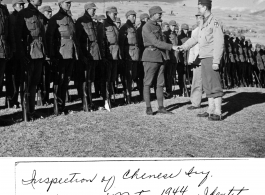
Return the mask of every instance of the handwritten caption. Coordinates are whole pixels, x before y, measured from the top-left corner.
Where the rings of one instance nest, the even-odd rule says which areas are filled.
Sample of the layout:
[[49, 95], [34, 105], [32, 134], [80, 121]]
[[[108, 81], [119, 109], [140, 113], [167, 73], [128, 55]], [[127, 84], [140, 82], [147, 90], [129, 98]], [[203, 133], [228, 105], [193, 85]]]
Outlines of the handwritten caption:
[[[208, 184], [214, 176], [210, 171], [206, 171], [200, 170], [194, 166], [187, 169], [180, 169], [167, 173], [158, 171], [158, 172], [148, 172], [141, 168], [131, 169], [127, 169], [126, 171], [111, 175], [105, 175], [101, 173], [96, 173], [87, 177], [87, 172], [71, 172], [64, 177], [42, 177], [35, 168], [33, 171], [30, 178], [21, 178], [20, 183], [29, 190], [37, 190], [41, 185], [41, 187], [45, 186], [44, 190], [49, 193], [53, 191], [53, 188], [61, 186], [61, 187], [78, 184], [87, 185], [89, 190], [93, 184], [97, 186], [98, 194], [113, 195], [130, 195], [134, 194], [139, 195], [146, 195], [150, 194], [155, 195], [175, 195], [179, 194], [184, 195], [191, 195], [196, 191], [196, 195], [244, 195], [249, 189], [244, 186], [235, 186], [231, 183], [229, 189], [222, 189], [217, 185]], [[121, 184], [125, 189], [128, 185], [129, 190], [119, 190]], [[191, 184], [189, 184], [189, 180], [192, 180]]]

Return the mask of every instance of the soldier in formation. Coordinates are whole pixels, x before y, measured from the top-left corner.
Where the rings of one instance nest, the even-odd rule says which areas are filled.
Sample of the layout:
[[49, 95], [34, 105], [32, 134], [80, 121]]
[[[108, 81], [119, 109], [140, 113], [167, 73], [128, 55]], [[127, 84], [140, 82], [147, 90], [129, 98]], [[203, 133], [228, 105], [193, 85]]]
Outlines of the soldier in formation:
[[[0, 5], [1, 22], [0, 31], [0, 87], [6, 74], [6, 103], [8, 107], [19, 106], [18, 97], [18, 92], [20, 92], [23, 117], [25, 121], [39, 117], [35, 110], [36, 88], [41, 92], [39, 96], [43, 104], [49, 104], [50, 84], [53, 83], [54, 111], [56, 115], [67, 112], [65, 107], [68, 85], [72, 74], [78, 74], [78, 83], [75, 83], [79, 93], [82, 97], [82, 107], [84, 111], [89, 112], [97, 109], [93, 102], [92, 90], [94, 85], [95, 97], [103, 97], [103, 108], [110, 111], [115, 102], [115, 93], [119, 92], [118, 85], [121, 81], [125, 104], [131, 104], [133, 87], [136, 83], [140, 101], [144, 100], [146, 104], [146, 114], [152, 116], [153, 112], [150, 101], [150, 87], [154, 86], [158, 104], [158, 113], [171, 114], [164, 108], [163, 101], [164, 97], [170, 97], [173, 93], [173, 87], [178, 83], [180, 96], [189, 96], [188, 85], [191, 85], [191, 99], [192, 105], [187, 109], [192, 110], [200, 107], [202, 91], [202, 84], [209, 101], [209, 108], [207, 112], [200, 115], [214, 121], [221, 120], [221, 114], [222, 88], [231, 88], [245, 86], [265, 87], [265, 59], [264, 46], [257, 44], [254, 49], [250, 40], [235, 32], [223, 31], [220, 23], [211, 13], [211, 0], [199, 0], [199, 7], [200, 11], [196, 16], [198, 23], [191, 34], [188, 23], [179, 25], [174, 19], [168, 22], [161, 20], [163, 10], [158, 6], [154, 6], [149, 9], [149, 14], [145, 13], [140, 15], [140, 24], [136, 24], [136, 13], [133, 9], [125, 13], [126, 21], [123, 25], [117, 16], [118, 12], [116, 7], [112, 6], [106, 8], [106, 15], [95, 16], [97, 8], [94, 3], [86, 3], [84, 7], [85, 11], [75, 22], [72, 17], [71, 10], [71, 0], [58, 0], [59, 10], [53, 17], [51, 6], [38, 7], [42, 5], [42, 0], [30, 0], [26, 9], [23, 0], [12, 0], [14, 11], [9, 14], [6, 6]], [[210, 35], [203, 34], [208, 28], [213, 30]], [[191, 76], [190, 69], [193, 69], [193, 83], [189, 83]], [[198, 34], [206, 40], [212, 40], [207, 43], [197, 36]], [[212, 79], [210, 84], [206, 78]], [[210, 60], [215, 64], [210, 66]], [[75, 63], [75, 73], [72, 72]]]

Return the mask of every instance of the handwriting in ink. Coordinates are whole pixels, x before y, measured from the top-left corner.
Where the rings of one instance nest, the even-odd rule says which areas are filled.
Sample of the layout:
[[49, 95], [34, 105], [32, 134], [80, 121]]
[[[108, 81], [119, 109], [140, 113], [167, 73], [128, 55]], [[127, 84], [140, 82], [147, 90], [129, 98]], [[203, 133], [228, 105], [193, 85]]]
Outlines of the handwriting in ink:
[[210, 171], [206, 172], [201, 171], [201, 172], [194, 171], [195, 167], [193, 167], [187, 172], [185, 172], [186, 175], [190, 177], [192, 176], [190, 175], [196, 174], [197, 175], [201, 175], [199, 174], [205, 175], [205, 176], [201, 182], [199, 183], [198, 187], [200, 187], [207, 179], [209, 175]]
[[[250, 190], [249, 189], [245, 189], [244, 187], [240, 189], [234, 189], [234, 186], [231, 190], [230, 189], [228, 193], [222, 193], [217, 191], [218, 189], [218, 187], [215, 188], [210, 194], [209, 189], [207, 186], [204, 192], [204, 195], [239, 195], [243, 192], [246, 191]], [[234, 193], [237, 192], [237, 194]], [[209, 191], [209, 194], [208, 193]]]
[[131, 171], [130, 169], [124, 173], [123, 178], [124, 179], [171, 179], [175, 178], [180, 174], [182, 170], [180, 168], [180, 171], [176, 174], [171, 173], [169, 174], [160, 173], [158, 174], [154, 174], [140, 173], [140, 169], [138, 169], [134, 172], [131, 175]]
[[50, 178], [48, 177], [44, 179], [45, 178], [42, 178], [36, 179], [36, 170], [33, 170], [32, 177], [30, 180], [26, 180], [22, 179], [22, 185], [31, 185], [33, 189], [35, 189], [34, 185], [38, 183], [40, 184], [44, 183], [49, 185], [47, 189], [47, 193], [49, 191], [53, 183], [54, 184], [59, 184], [76, 183], [92, 182], [96, 179], [97, 175], [97, 174], [91, 179], [84, 179], [86, 178], [81, 179], [77, 179], [76, 176], [77, 175], [82, 173], [74, 173], [68, 174], [72, 177], [70, 178]]
[[163, 190], [161, 194], [162, 195], [176, 195], [178, 193], [182, 194], [182, 195], [188, 191], [187, 188], [188, 190], [188, 186], [182, 186], [182, 187], [181, 189], [179, 185], [177, 188], [174, 188], [170, 187], [166, 189]]
[[142, 190], [140, 191], [135, 193], [135, 194], [142, 195], [142, 193], [149, 192], [151, 191], [149, 190]]
[[104, 178], [106, 177], [104, 176], [101, 181], [102, 182], [107, 182], [105, 186], [104, 191], [105, 192], [109, 191], [112, 187], [115, 181], [115, 176], [113, 176], [108, 179]]

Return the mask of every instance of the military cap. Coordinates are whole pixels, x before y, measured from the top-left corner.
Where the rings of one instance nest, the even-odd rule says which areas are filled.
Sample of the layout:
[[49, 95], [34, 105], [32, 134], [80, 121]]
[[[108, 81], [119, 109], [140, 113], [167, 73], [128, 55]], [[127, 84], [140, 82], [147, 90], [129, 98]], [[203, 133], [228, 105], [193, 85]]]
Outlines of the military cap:
[[42, 13], [46, 12], [44, 11], [52, 12], [52, 11], [51, 7], [46, 5], [47, 6], [43, 6], [38, 10]]
[[202, 16], [202, 15], [199, 11], [196, 15], [195, 13], [196, 18], [198, 16]]
[[170, 26], [177, 26], [177, 24], [175, 20], [171, 20], [169, 23]]
[[181, 27], [181, 29], [185, 30], [189, 30], [189, 28], [188, 24], [182, 24]]
[[136, 12], [133, 10], [129, 10], [125, 15], [127, 19], [128, 17], [128, 16], [132, 15], [136, 15]]
[[256, 48], [261, 48], [261, 45], [260, 44], [256, 44]]
[[105, 15], [100, 15], [98, 16], [97, 17], [98, 20], [106, 19]]
[[84, 7], [85, 10], [90, 9], [98, 9], [95, 4], [96, 3], [90, 2], [89, 2], [85, 4]]
[[204, 5], [212, 5], [212, 0], [199, 0], [198, 2], [198, 6], [199, 4]]
[[163, 27], [167, 25], [170, 25], [166, 22], [162, 22], [162, 25], [161, 26]]
[[58, 4], [60, 4], [64, 2], [72, 2], [72, 0], [58, 0]]
[[163, 11], [162, 10], [160, 6], [154, 6], [150, 8], [149, 11], [149, 15], [153, 15], [157, 13], [166, 13]]
[[121, 20], [118, 16], [115, 21], [117, 23], [121, 23]]
[[140, 15], [140, 20], [142, 20], [146, 18], [149, 18], [149, 15], [146, 13], [144, 13]]
[[12, 6], [14, 6], [16, 4], [24, 4], [26, 3], [22, 0], [12, 0]]
[[118, 13], [117, 8], [114, 6], [110, 6], [112, 7], [107, 7], [106, 10], [107, 12]]

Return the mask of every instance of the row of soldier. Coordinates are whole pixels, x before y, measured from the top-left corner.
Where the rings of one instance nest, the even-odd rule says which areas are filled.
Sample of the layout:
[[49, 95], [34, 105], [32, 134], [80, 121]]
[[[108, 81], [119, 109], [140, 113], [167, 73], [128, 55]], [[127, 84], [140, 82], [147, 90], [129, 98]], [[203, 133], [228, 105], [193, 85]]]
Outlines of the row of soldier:
[[[85, 4], [85, 13], [76, 22], [72, 19], [70, 9], [72, 0], [59, 0], [59, 12], [52, 16], [52, 9], [48, 6], [43, 6], [39, 12], [38, 7], [43, 3], [39, 0], [30, 0], [27, 8], [23, 9], [25, 3], [21, 0], [13, 0], [14, 11], [9, 15], [5, 7], [1, 5], [1, 12], [4, 17], [1, 35], [4, 44], [1, 61], [1, 81], [2, 83], [4, 68], [8, 58], [9, 64], [6, 68], [7, 92], [7, 100], [18, 105], [18, 88], [20, 87], [23, 118], [27, 120], [36, 117], [35, 108], [36, 87], [42, 88], [43, 102], [49, 102], [49, 90], [50, 82], [53, 81], [54, 111], [56, 115], [65, 112], [65, 103], [68, 85], [71, 77], [74, 65], [77, 71], [78, 83], [77, 88], [82, 97], [84, 111], [96, 110], [92, 100], [92, 83], [94, 83], [95, 93], [102, 96], [104, 109], [111, 110], [111, 94], [115, 91], [114, 87], [119, 77], [123, 87], [124, 101], [130, 105], [132, 94], [132, 82], [136, 81], [141, 101], [143, 97], [143, 84], [144, 72], [141, 58], [144, 48], [142, 37], [142, 28], [149, 18], [149, 14], [141, 14], [140, 19], [141, 23], [136, 29], [136, 13], [131, 10], [126, 13], [127, 22], [120, 27], [120, 22], [117, 18], [117, 7], [110, 7], [106, 8], [106, 19], [104, 15], [95, 18], [96, 6], [93, 2]], [[254, 84], [252, 74], [260, 86], [264, 86], [264, 63], [262, 67], [260, 62], [265, 62], [263, 53], [258, 50], [254, 52], [243, 36], [241, 40], [229, 36], [227, 31], [226, 36], [226, 47], [221, 68], [221, 74], [224, 86], [233, 87], [242, 85], [247, 86]], [[170, 60], [165, 60], [166, 95], [172, 94], [172, 87], [176, 85], [176, 73], [177, 71], [180, 95], [189, 96], [187, 82], [190, 83], [191, 72], [187, 65], [191, 64], [188, 52], [182, 52], [169, 49], [166, 54]], [[178, 24], [173, 20], [168, 23], [160, 21], [163, 33], [163, 40], [174, 45], [182, 45], [190, 36], [188, 24], [182, 24], [180, 31]], [[197, 24], [194, 28], [199, 25], [202, 17], [197, 13]]]

